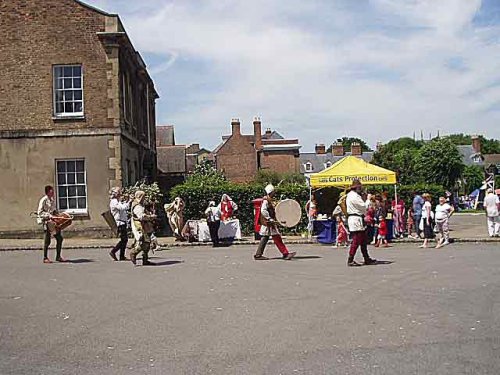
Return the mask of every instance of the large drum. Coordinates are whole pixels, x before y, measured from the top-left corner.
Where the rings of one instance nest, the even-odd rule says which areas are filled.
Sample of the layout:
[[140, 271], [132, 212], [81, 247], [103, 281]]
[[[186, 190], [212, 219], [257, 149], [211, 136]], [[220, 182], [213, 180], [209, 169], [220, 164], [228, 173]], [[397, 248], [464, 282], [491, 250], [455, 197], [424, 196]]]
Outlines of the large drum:
[[46, 225], [51, 234], [55, 234], [55, 233], [63, 230], [70, 226], [72, 224], [73, 216], [67, 213], [61, 213], [57, 216], [52, 216], [51, 220], [47, 221]]
[[281, 201], [277, 204], [275, 209], [276, 213], [276, 218], [279, 223], [284, 226], [289, 228], [294, 227], [300, 222], [302, 214], [301, 206], [297, 201], [290, 199], [286, 199]]

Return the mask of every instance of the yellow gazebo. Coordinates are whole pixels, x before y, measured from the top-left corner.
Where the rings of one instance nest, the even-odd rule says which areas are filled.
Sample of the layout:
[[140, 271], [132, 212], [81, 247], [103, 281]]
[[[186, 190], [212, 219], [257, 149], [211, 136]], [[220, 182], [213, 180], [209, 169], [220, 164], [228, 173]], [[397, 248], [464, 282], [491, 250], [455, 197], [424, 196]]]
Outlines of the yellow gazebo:
[[310, 175], [310, 188], [336, 187], [345, 188], [350, 186], [354, 179], [358, 179], [365, 185], [396, 185], [396, 173], [378, 166], [372, 165], [359, 158], [352, 156], [346, 156], [328, 168], [318, 173]]
[[[395, 189], [395, 196], [397, 202], [397, 181], [395, 172], [371, 164], [359, 158], [352, 156], [346, 156], [328, 168], [318, 173], [313, 174], [309, 176], [310, 201], [312, 197], [312, 190], [328, 187], [336, 187], [346, 189], [351, 186], [352, 182], [356, 179], [360, 180], [364, 185], [394, 185]], [[309, 216], [309, 237], [312, 233], [311, 218]]]

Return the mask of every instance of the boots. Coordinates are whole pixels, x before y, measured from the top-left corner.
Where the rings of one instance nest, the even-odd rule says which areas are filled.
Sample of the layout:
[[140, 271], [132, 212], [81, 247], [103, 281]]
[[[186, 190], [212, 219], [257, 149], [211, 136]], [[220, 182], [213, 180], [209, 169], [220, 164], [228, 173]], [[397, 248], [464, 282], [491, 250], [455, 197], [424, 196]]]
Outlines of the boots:
[[149, 261], [148, 259], [148, 255], [146, 253], [143, 255], [143, 259], [142, 264], [144, 266], [152, 266], [156, 265], [156, 264]]
[[362, 265], [354, 261], [354, 256], [349, 255], [347, 265], [349, 267], [357, 267]]

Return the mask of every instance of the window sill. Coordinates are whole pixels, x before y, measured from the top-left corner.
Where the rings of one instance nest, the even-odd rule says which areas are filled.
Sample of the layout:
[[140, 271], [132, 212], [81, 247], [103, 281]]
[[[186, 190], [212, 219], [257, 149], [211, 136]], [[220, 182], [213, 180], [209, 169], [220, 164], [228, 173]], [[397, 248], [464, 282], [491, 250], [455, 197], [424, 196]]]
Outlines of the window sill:
[[87, 211], [80, 211], [64, 210], [59, 211], [62, 212], [69, 214], [75, 218], [88, 218], [89, 216], [89, 212]]
[[52, 120], [57, 122], [72, 121], [85, 121], [86, 119], [85, 115], [76, 115], [74, 116], [54, 116], [53, 115]]

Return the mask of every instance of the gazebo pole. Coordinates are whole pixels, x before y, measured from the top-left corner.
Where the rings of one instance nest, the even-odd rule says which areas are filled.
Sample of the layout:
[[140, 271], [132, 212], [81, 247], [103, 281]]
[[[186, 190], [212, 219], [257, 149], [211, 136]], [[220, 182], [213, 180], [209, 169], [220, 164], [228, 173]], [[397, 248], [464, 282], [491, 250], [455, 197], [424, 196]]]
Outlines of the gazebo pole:
[[312, 191], [311, 178], [309, 175], [309, 205], [309, 209], [306, 213], [308, 217], [308, 240], [310, 240], [312, 235], [312, 224], [310, 214], [309, 216], [310, 207], [312, 203]]

